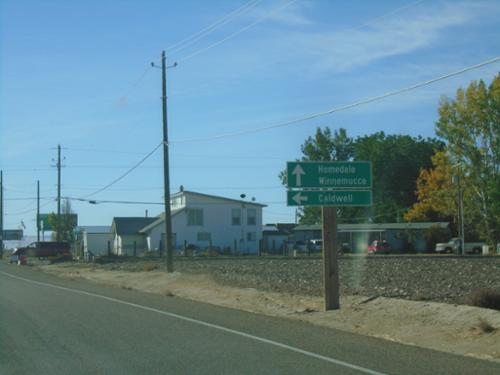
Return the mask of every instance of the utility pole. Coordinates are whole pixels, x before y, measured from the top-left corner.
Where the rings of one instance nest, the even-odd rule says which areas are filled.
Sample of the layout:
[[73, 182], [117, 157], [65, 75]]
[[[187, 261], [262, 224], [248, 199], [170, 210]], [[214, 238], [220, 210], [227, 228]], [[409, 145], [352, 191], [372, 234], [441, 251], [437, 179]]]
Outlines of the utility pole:
[[[453, 176], [453, 182], [456, 183], [458, 192], [458, 200], [457, 204], [458, 212], [457, 218], [458, 222], [458, 232], [460, 240], [460, 250], [459, 254], [464, 256], [465, 252], [465, 239], [464, 220], [463, 197], [463, 191], [461, 181], [461, 170]], [[462, 166], [461, 162], [454, 165], [460, 167]]]
[[464, 219], [463, 198], [463, 190], [461, 185], [460, 176], [459, 174], [458, 177], [458, 183], [459, 203], [460, 218], [461, 234], [461, 255], [465, 255], [465, 238], [464, 223]]
[[340, 309], [339, 292], [339, 276], [337, 240], [337, 216], [336, 207], [322, 207], [323, 244], [324, 285], [325, 305], [325, 310]]
[[3, 172], [4, 171], [0, 170], [0, 259], [3, 259], [3, 228], [3, 200]]
[[59, 143], [57, 150], [58, 150], [57, 167], [57, 216], [56, 237], [56, 241], [60, 241], [61, 211], [61, 147]]
[[37, 237], [37, 243], [41, 242], [40, 241], [40, 182], [41, 181], [37, 180], [37, 212], [36, 217]]
[[164, 192], [165, 226], [166, 239], [165, 240], [165, 247], [167, 271], [169, 273], [174, 272], [173, 260], [172, 237], [171, 209], [170, 204], [170, 189], [169, 166], [168, 132], [167, 107], [166, 65], [166, 60], [165, 51], [162, 51], [161, 59], [162, 61], [162, 104], [163, 126], [163, 143], [164, 165]]

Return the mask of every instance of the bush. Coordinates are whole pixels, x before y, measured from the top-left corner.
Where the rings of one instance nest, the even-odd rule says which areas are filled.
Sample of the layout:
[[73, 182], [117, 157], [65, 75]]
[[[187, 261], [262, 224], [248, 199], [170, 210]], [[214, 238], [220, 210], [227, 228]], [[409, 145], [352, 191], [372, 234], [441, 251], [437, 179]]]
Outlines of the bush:
[[467, 305], [486, 308], [492, 309], [500, 311], [500, 292], [493, 289], [484, 288], [482, 289], [478, 289], [473, 291], [470, 295], [466, 297], [465, 302]]

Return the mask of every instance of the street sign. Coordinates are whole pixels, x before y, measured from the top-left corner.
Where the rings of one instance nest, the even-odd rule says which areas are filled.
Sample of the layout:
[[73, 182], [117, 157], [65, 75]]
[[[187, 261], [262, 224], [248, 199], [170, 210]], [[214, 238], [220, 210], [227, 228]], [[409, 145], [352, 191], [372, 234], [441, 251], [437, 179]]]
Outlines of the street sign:
[[[41, 222], [40, 227], [41, 230], [46, 231], [53, 231], [54, 229], [50, 223], [49, 222], [48, 218], [50, 214], [40, 214], [39, 217], [39, 221]], [[77, 218], [77, 214], [61, 214], [62, 221], [63, 220], [69, 220], [76, 228], [78, 220]]]
[[298, 191], [289, 190], [287, 193], [287, 205], [290, 206], [372, 206], [372, 192], [368, 190], [349, 190], [327, 191], [306, 191], [302, 190]]
[[340, 189], [346, 188], [353, 189], [364, 189], [371, 188], [372, 184], [371, 162], [363, 161], [346, 162], [342, 161], [336, 162], [287, 162], [287, 182], [288, 188], [317, 188]]
[[339, 295], [340, 291], [337, 252], [337, 230], [336, 207], [349, 206], [372, 206], [372, 171], [371, 162], [348, 162], [344, 161], [328, 162], [308, 162], [296, 161], [287, 163], [287, 206], [320, 206], [322, 214], [323, 250], [325, 310], [340, 309]]
[[23, 237], [23, 230], [21, 229], [15, 229], [13, 230], [3, 230], [3, 239], [4, 241], [13, 240], [21, 240]]
[[48, 220], [49, 214], [39, 214], [40, 228], [41, 230], [46, 231], [52, 231], [53, 229]]

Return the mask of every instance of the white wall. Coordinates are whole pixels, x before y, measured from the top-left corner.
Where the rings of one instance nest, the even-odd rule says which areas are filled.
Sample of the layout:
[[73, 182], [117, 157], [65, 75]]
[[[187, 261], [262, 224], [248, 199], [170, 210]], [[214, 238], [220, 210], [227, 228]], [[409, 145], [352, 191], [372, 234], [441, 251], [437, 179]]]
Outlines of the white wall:
[[[174, 247], [181, 249], [185, 240], [190, 244], [196, 245], [203, 249], [210, 246], [209, 241], [198, 241], [198, 232], [207, 232], [211, 234], [212, 246], [223, 248], [229, 247], [234, 252], [234, 243], [236, 239], [237, 250], [244, 253], [257, 253], [259, 246], [259, 242], [262, 237], [262, 207], [248, 204], [244, 204], [242, 221], [243, 225], [232, 226], [232, 208], [243, 208], [241, 203], [228, 201], [215, 198], [200, 196], [187, 193], [185, 197], [186, 208], [198, 208], [203, 209], [203, 225], [199, 226], [195, 226], [187, 225], [187, 214], [185, 209], [173, 216], [172, 223], [172, 229], [175, 236]], [[161, 233], [164, 233], [164, 221], [149, 231], [151, 247], [152, 251], [157, 248], [161, 237]], [[247, 220], [247, 207], [256, 208], [256, 225], [248, 225]], [[247, 232], [255, 232], [255, 241], [247, 241]], [[244, 241], [241, 240], [243, 230]]]
[[113, 246], [113, 239], [111, 233], [90, 233], [84, 232], [83, 235], [84, 248], [84, 252], [90, 251], [94, 256], [98, 256], [107, 255], [108, 251], [108, 241], [111, 241], [110, 245]]
[[[273, 251], [278, 253], [282, 251], [285, 244], [288, 240], [288, 236], [286, 235], [272, 235], [270, 236], [264, 236], [264, 249], [267, 251]], [[274, 242], [274, 250], [273, 247], [273, 240]]]

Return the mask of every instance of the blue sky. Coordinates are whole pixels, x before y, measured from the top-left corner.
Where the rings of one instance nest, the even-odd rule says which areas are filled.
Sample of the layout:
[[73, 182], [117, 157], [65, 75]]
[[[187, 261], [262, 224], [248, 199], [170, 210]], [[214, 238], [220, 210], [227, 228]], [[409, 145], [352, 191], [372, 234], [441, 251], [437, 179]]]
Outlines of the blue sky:
[[[42, 1], [0, 0], [0, 168], [4, 170], [5, 228], [14, 229], [24, 222], [27, 233], [35, 233], [35, 212], [36, 180], [41, 180], [42, 212], [55, 211], [56, 171], [53, 167], [57, 143], [63, 146], [62, 196], [82, 197], [113, 181], [162, 141], [161, 100], [161, 70], [148, 68], [151, 61], [159, 61], [161, 51], [166, 48], [169, 62], [179, 61], [177, 68], [168, 70], [169, 124], [172, 192], [182, 184], [186, 189], [236, 198], [243, 193], [269, 205], [264, 211], [264, 222], [294, 221], [294, 209], [285, 206], [285, 191], [277, 177], [288, 161], [300, 157], [300, 144], [320, 126], [345, 127], [352, 137], [377, 132], [433, 136], [440, 96], [453, 96], [457, 88], [479, 78], [489, 82], [499, 72], [500, 64], [493, 64], [405, 94], [288, 127], [214, 140], [203, 139], [216, 135], [257, 128], [350, 103], [417, 83], [499, 56], [500, 1], [311, 1], [307, 0], [213, 1]], [[160, 149], [138, 169], [92, 199], [162, 202], [162, 154]], [[151, 216], [160, 212], [161, 206], [71, 202], [81, 225], [110, 225], [113, 216], [142, 216], [147, 208]], [[240, 8], [241, 12], [223, 25], [181, 50], [167, 49]]]

